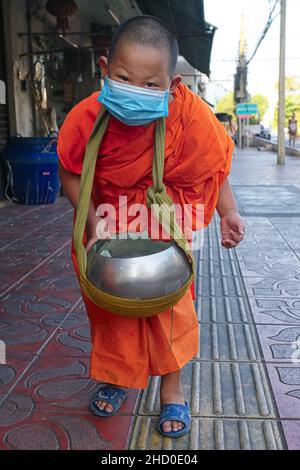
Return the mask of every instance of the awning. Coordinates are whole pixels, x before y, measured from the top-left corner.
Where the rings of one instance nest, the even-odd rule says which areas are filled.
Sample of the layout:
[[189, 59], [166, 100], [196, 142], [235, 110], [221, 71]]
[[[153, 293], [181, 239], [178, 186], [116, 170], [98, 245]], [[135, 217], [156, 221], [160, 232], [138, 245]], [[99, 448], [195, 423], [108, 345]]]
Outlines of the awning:
[[[116, 20], [122, 21], [132, 16], [143, 14], [149, 14], [162, 19], [176, 35], [178, 40], [181, 55], [195, 68], [201, 72], [210, 75], [210, 61], [213, 39], [216, 28], [205, 21], [203, 0], [109, 0], [75, 0], [79, 8], [84, 15], [95, 25], [104, 26], [117, 26]], [[93, 32], [99, 29], [93, 28]]]
[[206, 75], [210, 75], [210, 60], [214, 34], [217, 28], [205, 22], [203, 0], [161, 0], [157, 1], [149, 0], [137, 0], [137, 3], [143, 14], [147, 14], [159, 17], [175, 32], [178, 41], [180, 52], [191, 65]]

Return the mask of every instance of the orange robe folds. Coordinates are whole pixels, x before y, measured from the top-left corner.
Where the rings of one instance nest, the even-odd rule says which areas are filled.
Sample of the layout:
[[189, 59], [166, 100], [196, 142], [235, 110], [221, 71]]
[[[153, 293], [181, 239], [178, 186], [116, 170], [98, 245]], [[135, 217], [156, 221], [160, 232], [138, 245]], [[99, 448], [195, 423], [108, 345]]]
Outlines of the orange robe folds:
[[[101, 309], [82, 293], [91, 325], [92, 349], [90, 365], [90, 375], [94, 379], [123, 386], [142, 389], [147, 387], [149, 375], [163, 375], [180, 369], [197, 354], [199, 346], [199, 329], [190, 289], [174, 308], [172, 328], [172, 345], [170, 340], [171, 320], [171, 310], [146, 318], [130, 318], [117, 315]], [[211, 219], [217, 203], [220, 187], [230, 171], [233, 147], [232, 141], [214, 114], [201, 98], [191, 92], [186, 85], [180, 84], [173, 93], [174, 101], [169, 104], [169, 115], [166, 119], [166, 139], [164, 181], [168, 193], [176, 204], [204, 204], [204, 222], [202, 226], [207, 226]], [[155, 123], [151, 123], [148, 127], [126, 125], [111, 116], [109, 125], [100, 147], [95, 173], [92, 196], [96, 208], [102, 203], [111, 203], [118, 212], [119, 196], [127, 196], [128, 207], [133, 203], [146, 204], [146, 195], [148, 187], [152, 184], [152, 166]], [[59, 133], [58, 146], [58, 154], [62, 165], [67, 171], [80, 175], [86, 145], [101, 104], [97, 101], [98, 91], [75, 106], [69, 113]], [[72, 239], [71, 255], [75, 269], [78, 276], [78, 266]], [[194, 222], [193, 230], [202, 228]]]

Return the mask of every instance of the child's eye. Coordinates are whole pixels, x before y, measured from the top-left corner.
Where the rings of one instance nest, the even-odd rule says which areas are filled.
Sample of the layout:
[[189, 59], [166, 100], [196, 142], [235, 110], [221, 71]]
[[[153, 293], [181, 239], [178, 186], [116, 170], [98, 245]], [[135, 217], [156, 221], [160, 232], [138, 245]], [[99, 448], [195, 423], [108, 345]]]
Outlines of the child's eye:
[[124, 81], [129, 81], [127, 77], [124, 76], [120, 76], [118, 77]]
[[149, 82], [145, 85], [148, 87], [156, 87], [157, 85], [151, 82]]

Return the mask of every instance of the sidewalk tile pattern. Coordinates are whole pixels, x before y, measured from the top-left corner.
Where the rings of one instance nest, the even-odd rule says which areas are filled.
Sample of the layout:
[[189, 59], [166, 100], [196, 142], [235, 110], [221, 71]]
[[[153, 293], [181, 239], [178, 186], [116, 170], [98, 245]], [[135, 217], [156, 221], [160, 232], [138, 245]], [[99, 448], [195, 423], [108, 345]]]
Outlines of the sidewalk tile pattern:
[[286, 449], [300, 449], [300, 310], [300, 198], [299, 160], [290, 156], [279, 172], [274, 155], [251, 150], [235, 153], [231, 180], [241, 213], [246, 223], [246, 238], [236, 249], [227, 250], [221, 246], [219, 217], [216, 213], [204, 236], [204, 246], [197, 253], [196, 309], [199, 323], [199, 353], [182, 370], [184, 396], [190, 402], [192, 417], [191, 433], [178, 439], [163, 438], [155, 429], [160, 410], [159, 393], [160, 377], [151, 377], [145, 391], [132, 390], [116, 416], [109, 418], [97, 418], [89, 412], [88, 405], [98, 385], [89, 378], [90, 331], [89, 325], [70, 257], [70, 243], [73, 212], [66, 198], [58, 198], [56, 204], [41, 206], [8, 205], [0, 209], [0, 245], [1, 267], [0, 290], [0, 339], [6, 343], [6, 364], [0, 364], [0, 449]]

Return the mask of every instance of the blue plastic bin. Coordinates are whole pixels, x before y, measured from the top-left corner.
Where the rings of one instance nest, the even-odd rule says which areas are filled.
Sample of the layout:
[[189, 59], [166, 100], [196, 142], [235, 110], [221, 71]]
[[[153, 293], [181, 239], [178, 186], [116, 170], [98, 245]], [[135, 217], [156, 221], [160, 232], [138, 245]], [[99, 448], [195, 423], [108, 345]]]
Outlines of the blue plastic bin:
[[11, 188], [19, 203], [24, 204], [47, 204], [55, 202], [60, 187], [60, 183], [58, 175], [58, 156], [56, 150], [56, 140], [50, 137], [40, 138], [27, 138], [18, 137], [8, 139], [7, 146], [3, 149], [3, 154], [9, 169], [9, 180]]

